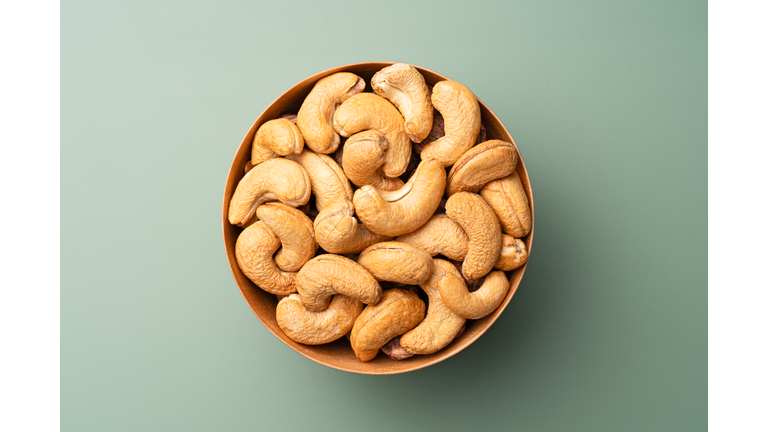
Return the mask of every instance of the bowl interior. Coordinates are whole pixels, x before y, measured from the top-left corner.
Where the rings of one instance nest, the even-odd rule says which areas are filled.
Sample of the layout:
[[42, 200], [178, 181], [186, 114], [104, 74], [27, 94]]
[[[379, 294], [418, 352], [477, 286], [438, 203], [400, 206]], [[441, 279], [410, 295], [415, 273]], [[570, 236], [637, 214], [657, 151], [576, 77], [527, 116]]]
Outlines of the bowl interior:
[[[329, 344], [313, 346], [300, 344], [287, 337], [277, 324], [275, 314], [277, 297], [260, 289], [244, 275], [238, 266], [235, 257], [235, 242], [242, 228], [232, 225], [228, 221], [228, 210], [230, 199], [239, 181], [244, 175], [244, 168], [250, 157], [250, 147], [256, 131], [263, 123], [287, 113], [296, 113], [304, 99], [317, 81], [326, 76], [342, 71], [351, 72], [363, 78], [367, 84], [365, 91], [371, 91], [370, 80], [376, 72], [393, 63], [389, 62], [370, 62], [341, 66], [318, 73], [296, 84], [279, 97], [258, 117], [240, 144], [229, 171], [224, 192], [222, 216], [224, 243], [228, 261], [234, 278], [245, 300], [267, 329], [287, 345], [302, 355], [316, 362], [336, 369], [363, 374], [395, 374], [419, 369], [449, 358], [469, 345], [483, 334], [496, 320], [506, 307], [519, 285], [528, 263], [508, 273], [510, 288], [503, 302], [493, 313], [479, 320], [468, 320], [465, 332], [446, 347], [432, 355], [418, 355], [402, 361], [395, 361], [380, 352], [374, 360], [367, 362], [357, 360], [346, 337]], [[510, 134], [498, 118], [483, 102], [479, 101], [483, 125], [486, 129], [488, 139], [500, 139], [515, 144]], [[527, 172], [522, 156], [518, 150], [519, 160], [516, 168], [526, 192], [530, 204], [532, 221], [535, 221], [533, 197]], [[448, 78], [433, 71], [415, 66], [421, 73], [429, 86]], [[531, 233], [523, 239], [530, 254], [534, 230], [532, 225]], [[471, 88], [471, 83], [466, 85]]]

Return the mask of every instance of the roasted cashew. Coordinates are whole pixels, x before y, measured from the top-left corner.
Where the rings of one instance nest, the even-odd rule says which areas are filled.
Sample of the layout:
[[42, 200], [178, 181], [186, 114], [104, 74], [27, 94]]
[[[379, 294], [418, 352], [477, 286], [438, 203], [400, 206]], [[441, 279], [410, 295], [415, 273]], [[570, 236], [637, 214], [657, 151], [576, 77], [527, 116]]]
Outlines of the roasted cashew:
[[381, 190], [394, 190], [403, 186], [403, 182], [398, 178], [387, 178], [379, 168], [384, 164], [386, 151], [389, 145], [383, 134], [374, 130], [369, 130], [354, 134], [343, 144], [342, 167], [346, 175], [352, 183], [359, 187], [370, 185]]
[[423, 321], [416, 327], [402, 335], [399, 343], [404, 349], [413, 354], [431, 354], [445, 347], [458, 335], [465, 323], [465, 319], [455, 314], [447, 307], [442, 298], [439, 287], [446, 274], [442, 269], [442, 263], [446, 263], [453, 268], [453, 265], [443, 260], [433, 259], [433, 273], [426, 282], [420, 285], [429, 298], [427, 314]]
[[532, 227], [531, 214], [528, 199], [519, 176], [516, 171], [510, 176], [491, 181], [480, 190], [480, 194], [488, 203], [496, 214], [500, 222], [504, 232], [516, 238], [521, 238], [529, 234]]
[[355, 212], [353, 204], [346, 200], [337, 200], [327, 204], [314, 220], [315, 238], [319, 245], [327, 252], [338, 254], [359, 253], [371, 244], [391, 240], [391, 236], [385, 236], [371, 232], [364, 226], [358, 222], [354, 216]]
[[499, 270], [494, 271], [488, 274], [480, 288], [474, 292], [470, 293], [462, 276], [452, 263], [438, 259], [434, 259], [434, 273], [441, 273], [438, 286], [443, 301], [449, 310], [461, 317], [468, 319], [479, 319], [491, 313], [501, 304], [509, 288], [509, 282], [504, 272]]
[[301, 152], [304, 146], [304, 140], [297, 126], [288, 119], [280, 118], [265, 122], [264, 124], [260, 126], [255, 135], [252, 144], [251, 159], [250, 161], [252, 165], [256, 165], [267, 160], [274, 158], [278, 155], [285, 156], [291, 154], [297, 154]]
[[448, 176], [446, 193], [449, 197], [455, 193], [464, 191], [476, 193], [490, 181], [508, 176], [514, 171], [518, 157], [517, 152], [513, 144], [498, 140], [489, 140], [474, 147], [459, 157]]
[[502, 246], [499, 257], [494, 266], [496, 268], [503, 271], [508, 271], [513, 270], [523, 265], [528, 259], [528, 253], [525, 243], [521, 240], [505, 234], [502, 234]]
[[427, 280], [432, 272], [432, 258], [428, 253], [414, 246], [398, 242], [382, 242], [370, 246], [361, 253], [357, 261], [361, 265], [379, 281], [388, 281], [410, 285], [417, 285]]
[[494, 212], [481, 196], [467, 192], [459, 192], [449, 198], [446, 204], [446, 215], [459, 224], [469, 237], [469, 244], [468, 251], [462, 266], [462, 274], [469, 279], [477, 279], [489, 273], [499, 257], [502, 241], [500, 224]]
[[384, 292], [379, 303], [365, 307], [356, 320], [350, 336], [351, 347], [360, 361], [369, 361], [375, 358], [380, 348], [393, 338], [406, 332], [411, 329], [424, 319], [425, 309], [425, 304], [416, 294], [410, 291], [398, 289], [391, 289]]
[[384, 98], [373, 93], [360, 93], [351, 97], [339, 106], [333, 117], [333, 129], [342, 136], [347, 137], [364, 130], [375, 130], [381, 132], [387, 140], [389, 147], [385, 153], [385, 159], [382, 170], [387, 177], [397, 177], [404, 173], [410, 159], [412, 148], [412, 144], [405, 130], [405, 123], [398, 109]]
[[281, 158], [271, 159], [256, 166], [245, 174], [238, 184], [231, 198], [228, 215], [230, 223], [234, 225], [244, 226], [249, 223], [255, 214], [258, 206], [268, 201], [280, 201], [293, 207], [297, 207], [306, 204], [309, 200], [311, 193], [311, 183], [306, 171], [295, 162]]
[[265, 203], [257, 208], [257, 216], [280, 240], [282, 247], [276, 254], [274, 259], [277, 266], [284, 271], [296, 272], [315, 254], [317, 247], [314, 237], [314, 230], [313, 223], [308, 216], [299, 210], [281, 203]]
[[446, 214], [435, 214], [421, 227], [410, 233], [397, 237], [394, 241], [410, 244], [423, 250], [431, 256], [441, 254], [452, 260], [461, 261], [466, 257], [469, 245], [469, 238], [459, 224], [452, 220]]
[[285, 295], [296, 292], [297, 273], [291, 272], [284, 272], [277, 267], [272, 257], [274, 253], [281, 245], [280, 240], [263, 222], [259, 221], [251, 225], [241, 232], [236, 241], [235, 254], [238, 265], [245, 275], [260, 288], [272, 294]]
[[340, 72], [324, 78], [318, 81], [303, 102], [297, 115], [297, 125], [303, 135], [306, 145], [316, 152], [325, 154], [334, 152], [340, 144], [340, 138], [332, 127], [333, 116], [337, 106], [353, 95], [362, 92], [365, 87], [365, 80], [351, 73], [345, 72]]
[[457, 82], [449, 80], [438, 82], [433, 88], [431, 99], [434, 106], [443, 116], [445, 124], [445, 136], [425, 146], [421, 153], [422, 158], [433, 157], [437, 159], [446, 167], [455, 164], [461, 155], [470, 149], [476, 142], [481, 126], [481, 115], [477, 98], [468, 88]]
[[289, 338], [302, 344], [313, 345], [325, 344], [341, 338], [351, 330], [357, 317], [363, 309], [363, 304], [359, 301], [340, 294], [335, 295], [328, 308], [323, 311], [313, 311], [306, 308], [303, 304], [299, 295], [293, 294], [279, 301], [276, 310], [276, 318], [278, 325]]
[[380, 285], [368, 271], [354, 261], [339, 255], [325, 254], [315, 257], [306, 263], [297, 274], [297, 288], [302, 301], [307, 308], [318, 311], [326, 309], [330, 302], [331, 296], [338, 293], [354, 298], [366, 304], [374, 304], [380, 301], [382, 293]]
[[375, 93], [386, 98], [394, 104], [402, 114], [405, 120], [405, 130], [411, 140], [417, 143], [421, 141], [430, 133], [434, 109], [430, 100], [430, 91], [423, 77], [413, 66], [402, 63], [397, 63], [384, 68], [375, 74], [371, 80], [371, 85]]
[[353, 202], [359, 219], [369, 230], [383, 235], [394, 236], [402, 235], [413, 231], [425, 223], [438, 207], [444, 190], [446, 179], [445, 170], [439, 162], [433, 159], [428, 159], [422, 161], [408, 182], [400, 189], [393, 191], [380, 191], [373, 187], [368, 185], [357, 190], [354, 195]]
[[286, 156], [286, 159], [293, 160], [302, 166], [306, 171], [311, 181], [311, 188], [316, 200], [316, 206], [319, 212], [331, 201], [341, 199], [351, 200], [353, 196], [353, 192], [350, 184], [342, 169], [338, 165], [330, 156], [316, 153], [310, 149], [306, 149], [299, 154]]

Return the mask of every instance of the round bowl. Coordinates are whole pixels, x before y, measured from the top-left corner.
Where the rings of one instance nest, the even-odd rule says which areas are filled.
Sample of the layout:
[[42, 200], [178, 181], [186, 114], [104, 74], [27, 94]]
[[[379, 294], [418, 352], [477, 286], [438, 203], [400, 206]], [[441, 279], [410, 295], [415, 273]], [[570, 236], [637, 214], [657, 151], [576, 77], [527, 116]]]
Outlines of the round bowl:
[[[263, 123], [287, 113], [297, 113], [302, 102], [318, 80], [335, 73], [344, 71], [356, 74], [366, 81], [366, 91], [371, 91], [370, 80], [377, 71], [394, 63], [390, 62], [365, 62], [331, 68], [306, 78], [289, 89], [268, 106], [252, 125], [237, 149], [227, 177], [223, 200], [222, 219], [225, 250], [232, 274], [245, 300], [258, 318], [270, 332], [295, 351], [313, 361], [335, 369], [362, 374], [381, 375], [402, 373], [424, 368], [449, 358], [467, 347], [480, 337], [498, 318], [509, 303], [520, 283], [528, 263], [508, 273], [510, 289], [500, 306], [489, 315], [477, 320], [468, 320], [465, 332], [440, 351], [430, 355], [417, 355], [405, 360], [395, 361], [380, 352], [374, 360], [363, 363], [356, 358], [346, 337], [329, 344], [313, 346], [300, 344], [287, 337], [279, 327], [276, 320], [277, 297], [260, 289], [244, 275], [238, 266], [235, 257], [235, 242], [243, 228], [229, 224], [228, 211], [230, 199], [239, 181], [244, 175], [244, 168], [250, 157], [251, 144], [256, 131]], [[496, 115], [479, 99], [482, 123], [486, 129], [488, 139], [498, 139], [509, 142], [517, 147], [511, 135]], [[516, 168], [526, 192], [531, 210], [532, 226], [531, 232], [523, 239], [530, 254], [534, 229], [534, 203], [529, 178], [522, 155], [518, 150], [519, 160]], [[430, 86], [448, 78], [436, 72], [414, 65]], [[472, 82], [461, 82], [472, 90]]]

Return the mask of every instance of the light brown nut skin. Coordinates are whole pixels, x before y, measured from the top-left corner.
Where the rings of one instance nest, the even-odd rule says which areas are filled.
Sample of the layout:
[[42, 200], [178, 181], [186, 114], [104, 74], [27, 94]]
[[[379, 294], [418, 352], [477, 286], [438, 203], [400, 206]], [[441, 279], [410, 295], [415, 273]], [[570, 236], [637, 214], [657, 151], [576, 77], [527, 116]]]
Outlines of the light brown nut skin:
[[433, 157], [437, 159], [446, 167], [455, 164], [459, 157], [471, 148], [475, 143], [481, 127], [481, 117], [479, 105], [476, 97], [468, 88], [457, 82], [449, 80], [445, 80], [436, 84], [433, 89], [431, 99], [434, 106], [441, 114], [444, 120], [445, 136], [425, 146], [421, 152], [422, 158]]
[[402, 188], [394, 191], [380, 191], [371, 186], [364, 186], [355, 192], [353, 200], [355, 209], [360, 220], [370, 231], [389, 236], [396, 236], [405, 234], [413, 231], [425, 223], [438, 207], [442, 196], [446, 180], [445, 170], [439, 162], [433, 159], [429, 159], [421, 162], [411, 178]]
[[324, 254], [315, 257], [306, 263], [299, 271], [296, 277], [297, 290], [305, 306], [309, 309], [319, 311], [327, 308], [334, 294], [342, 294], [358, 300], [366, 304], [376, 304], [381, 298], [382, 290], [379, 284], [368, 271], [354, 261], [339, 255], [329, 254]]
[[500, 224], [492, 209], [481, 196], [473, 193], [461, 192], [450, 197], [446, 204], [446, 215], [459, 224], [469, 237], [469, 247], [462, 266], [462, 273], [469, 279], [477, 279], [489, 273], [499, 257], [502, 241]]
[[407, 290], [391, 289], [384, 292], [379, 303], [365, 307], [355, 322], [350, 337], [350, 342], [353, 350], [358, 359], [365, 362], [375, 358], [380, 348], [393, 338], [406, 332], [414, 327], [425, 318], [425, 304], [417, 295]]
[[280, 201], [293, 207], [298, 207], [308, 203], [311, 193], [311, 184], [308, 174], [300, 165], [295, 162], [281, 158], [276, 158], [264, 162], [252, 168], [239, 182], [231, 198], [228, 215], [229, 222], [234, 225], [245, 226], [255, 217], [257, 207], [265, 202], [272, 201]]
[[340, 72], [324, 78], [318, 81], [303, 102], [299, 110], [296, 123], [304, 138], [306, 146], [318, 153], [326, 154], [334, 152], [340, 144], [340, 138], [332, 127], [333, 116], [335, 111], [340, 104], [353, 95], [362, 92], [365, 87], [365, 80], [351, 73], [345, 72]]
[[431, 257], [440, 254], [445, 256], [452, 260], [461, 261], [465, 258], [469, 247], [469, 238], [459, 224], [452, 220], [446, 214], [435, 214], [423, 225], [411, 233], [400, 236], [395, 239], [397, 242], [401, 242], [413, 245], [427, 252]]
[[429, 298], [429, 302], [426, 318], [417, 326], [403, 335], [400, 340], [400, 344], [404, 349], [413, 354], [431, 354], [447, 346], [459, 333], [462, 329], [466, 320], [452, 312], [445, 304], [440, 294], [439, 285], [445, 276], [446, 272], [441, 270], [440, 262], [444, 260], [435, 259], [433, 265], [434, 269], [429, 279], [424, 283], [420, 285]]
[[284, 271], [296, 272], [310, 259], [314, 256], [317, 249], [317, 244], [314, 239], [314, 231], [313, 222], [302, 211], [281, 203], [265, 203], [257, 208], [257, 216], [280, 240], [282, 246], [275, 256], [274, 260], [277, 266]]
[[314, 228], [317, 243], [327, 252], [338, 254], [355, 254], [359, 253], [369, 246], [379, 242], [391, 240], [392, 236], [386, 236], [370, 232], [366, 227], [359, 223], [354, 216], [355, 212], [353, 204], [345, 199], [328, 203], [314, 220]]
[[496, 214], [501, 224], [503, 231], [511, 236], [518, 238], [524, 237], [530, 233], [532, 226], [531, 214], [528, 199], [519, 176], [516, 171], [512, 175], [499, 179], [491, 181], [480, 190], [480, 194], [489, 204]]
[[333, 127], [341, 136], [348, 137], [364, 130], [376, 130], [384, 135], [389, 145], [385, 153], [385, 161], [381, 168], [384, 174], [389, 177], [397, 177], [404, 173], [410, 159], [412, 148], [412, 144], [405, 130], [405, 123], [398, 109], [384, 98], [373, 93], [360, 93], [351, 97], [339, 106], [333, 117]]
[[272, 294], [285, 295], [296, 292], [296, 273], [281, 271], [276, 265], [272, 257], [274, 253], [280, 246], [280, 240], [263, 222], [259, 221], [243, 230], [236, 240], [235, 251], [236, 260], [243, 273], [260, 288]]
[[330, 156], [316, 153], [310, 149], [306, 149], [299, 154], [286, 156], [285, 158], [296, 162], [305, 169], [311, 181], [311, 188], [315, 198], [318, 211], [322, 210], [328, 202], [342, 199], [351, 200], [353, 196], [352, 188], [342, 169], [338, 165]]
[[509, 271], [521, 267], [528, 259], [528, 253], [525, 243], [521, 240], [505, 234], [502, 234], [502, 246], [499, 257], [494, 267], [497, 269], [504, 271]]
[[400, 344], [400, 336], [397, 336], [385, 344], [381, 349], [382, 352], [392, 359], [398, 361], [413, 357], [413, 355], [403, 348]]
[[293, 294], [279, 301], [276, 311], [276, 318], [278, 325], [289, 338], [302, 344], [315, 345], [329, 343], [342, 337], [351, 330], [357, 317], [363, 309], [363, 302], [341, 295], [335, 295], [328, 308], [323, 311], [312, 311], [306, 308], [297, 294]]
[[421, 249], [408, 244], [397, 242], [381, 242], [368, 247], [360, 255], [357, 262], [365, 268], [379, 281], [388, 281], [410, 285], [417, 285], [427, 281], [432, 271], [432, 259], [430, 255]]
[[446, 192], [449, 197], [455, 193], [464, 191], [477, 193], [490, 181], [508, 176], [514, 171], [518, 158], [517, 152], [513, 144], [498, 140], [489, 140], [472, 148], [461, 156], [452, 167], [448, 176], [448, 183]]
[[256, 165], [267, 160], [277, 157], [277, 155], [285, 156], [291, 154], [297, 154], [301, 152], [304, 146], [304, 140], [298, 128], [294, 123], [287, 119], [280, 118], [265, 122], [264, 124], [260, 126], [255, 135], [252, 144], [251, 159], [250, 161], [252, 165]]
[[455, 314], [466, 319], [479, 319], [493, 312], [502, 302], [509, 288], [509, 282], [504, 272], [499, 270], [494, 271], [489, 274], [480, 288], [472, 293], [469, 292], [462, 276], [452, 263], [437, 259], [434, 264], [435, 272], [442, 273], [438, 286], [443, 302]]
[[344, 143], [342, 158], [342, 165], [344, 172], [349, 180], [358, 187], [369, 185], [381, 190], [395, 190], [403, 186], [403, 181], [398, 178], [387, 178], [380, 169], [385, 160], [385, 153], [389, 145], [383, 134], [374, 130], [369, 130], [354, 134]]
[[417, 143], [421, 141], [430, 133], [434, 109], [430, 100], [430, 90], [423, 77], [413, 66], [402, 63], [397, 63], [384, 68], [375, 74], [371, 80], [371, 85], [375, 93], [386, 98], [394, 104], [402, 114], [405, 120], [405, 126], [406, 132], [411, 140]]

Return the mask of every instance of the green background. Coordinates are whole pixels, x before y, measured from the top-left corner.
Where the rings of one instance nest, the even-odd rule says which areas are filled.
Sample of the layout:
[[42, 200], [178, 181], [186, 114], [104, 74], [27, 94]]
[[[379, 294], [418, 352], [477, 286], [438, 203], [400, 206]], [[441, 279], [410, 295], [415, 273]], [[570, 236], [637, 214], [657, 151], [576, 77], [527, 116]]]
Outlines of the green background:
[[[601, 1], [339, 2], [164, 2], [135, 0], [111, 2], [64, 1], [61, 5], [61, 419], [62, 431], [363, 430], [455, 430], [590, 431], [705, 430], [707, 422], [707, 3], [703, 1]], [[221, 201], [228, 168], [240, 141], [261, 111], [287, 88], [308, 76], [334, 66], [363, 61], [401, 61], [432, 69], [466, 85], [500, 117], [515, 138], [530, 173], [536, 205], [536, 231], [529, 267], [508, 309], [483, 337], [454, 357], [423, 370], [395, 376], [363, 376], [330, 369], [303, 358], [270, 334], [246, 306], [230, 274], [221, 237]]]

